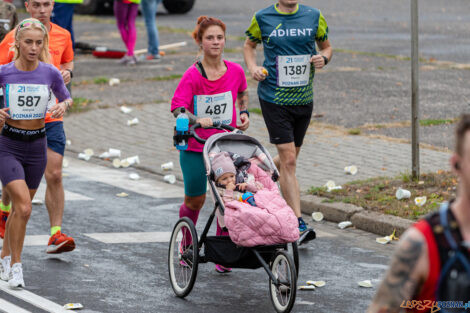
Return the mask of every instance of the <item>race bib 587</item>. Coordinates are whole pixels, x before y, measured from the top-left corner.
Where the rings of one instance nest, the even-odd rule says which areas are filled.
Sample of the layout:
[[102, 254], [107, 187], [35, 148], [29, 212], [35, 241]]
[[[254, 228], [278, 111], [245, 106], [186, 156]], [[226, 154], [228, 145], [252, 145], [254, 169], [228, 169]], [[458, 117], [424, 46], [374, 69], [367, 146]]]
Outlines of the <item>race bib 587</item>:
[[233, 110], [233, 101], [232, 92], [228, 90], [228, 92], [211, 95], [198, 95], [194, 96], [194, 113], [197, 117], [204, 118], [209, 117], [215, 122], [219, 122], [223, 124], [229, 124], [232, 122]]
[[308, 85], [309, 81], [310, 69], [311, 65], [310, 60], [310, 55], [294, 55], [292, 56], [277, 56], [277, 71], [278, 75], [277, 80], [277, 85], [280, 87], [296, 87]]
[[40, 119], [44, 118], [50, 98], [51, 94], [47, 85], [33, 84], [7, 84], [5, 90], [6, 105], [10, 109], [9, 112], [10, 117], [14, 120], [27, 120]]

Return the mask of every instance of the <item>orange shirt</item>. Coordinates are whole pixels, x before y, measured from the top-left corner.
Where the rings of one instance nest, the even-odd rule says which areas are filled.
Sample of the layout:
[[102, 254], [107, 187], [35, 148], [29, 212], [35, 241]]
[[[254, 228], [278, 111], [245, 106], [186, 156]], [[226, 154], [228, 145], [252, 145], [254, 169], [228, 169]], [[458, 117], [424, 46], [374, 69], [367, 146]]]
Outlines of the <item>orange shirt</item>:
[[[49, 34], [49, 50], [51, 57], [51, 63], [60, 70], [60, 65], [66, 63], [73, 61], [74, 55], [70, 32], [53, 23], [50, 23], [51, 27]], [[14, 44], [14, 30], [6, 35], [4, 39], [0, 44], [0, 65], [10, 63], [13, 59], [14, 55], [14, 51], [12, 48]], [[52, 119], [49, 112], [46, 116], [45, 122], [62, 121], [62, 118], [56, 119]]]

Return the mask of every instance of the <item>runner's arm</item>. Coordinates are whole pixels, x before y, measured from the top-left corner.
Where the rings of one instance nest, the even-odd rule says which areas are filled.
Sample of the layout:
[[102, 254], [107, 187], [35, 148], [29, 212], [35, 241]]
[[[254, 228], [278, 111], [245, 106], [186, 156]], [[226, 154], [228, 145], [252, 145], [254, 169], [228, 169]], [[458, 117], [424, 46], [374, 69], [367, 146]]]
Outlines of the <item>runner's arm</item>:
[[[245, 90], [237, 94], [237, 101], [239, 109], [239, 112], [246, 111], [248, 110], [248, 102], [249, 98], [248, 93], [248, 89], [245, 89]], [[244, 131], [249, 127], [249, 117], [247, 113], [244, 113], [240, 114], [240, 121], [243, 123], [237, 127], [241, 130]]]
[[317, 44], [319, 49], [319, 53], [315, 55], [312, 56], [310, 61], [314, 64], [315, 68], [320, 69], [324, 67], [326, 65], [323, 56], [327, 58], [329, 63], [330, 62], [332, 57], [333, 51], [332, 53], [332, 48], [328, 39], [324, 41], [318, 41], [317, 39]]
[[73, 61], [65, 63], [64, 63], [60, 65], [60, 71], [62, 75], [65, 84], [66, 84], [70, 83], [71, 79], [71, 71], [73, 71], [74, 66]]
[[412, 227], [406, 231], [400, 240], [388, 270], [367, 312], [370, 313], [396, 313], [404, 310], [404, 304], [418, 294], [427, 276], [428, 268], [429, 268], [427, 246], [423, 235], [416, 229]]
[[257, 66], [256, 61], [256, 49], [257, 43], [247, 38], [244, 44], [244, 48], [243, 52], [246, 65], [252, 76], [252, 78], [258, 81], [262, 81], [266, 79], [267, 75], [263, 72], [264, 67]]
[[[186, 113], [189, 119], [189, 124], [195, 124], [197, 120], [197, 118], [193, 113], [189, 112], [186, 108], [185, 115]], [[181, 113], [181, 109], [184, 107], [179, 107], [172, 111], [172, 112], [175, 118]]]

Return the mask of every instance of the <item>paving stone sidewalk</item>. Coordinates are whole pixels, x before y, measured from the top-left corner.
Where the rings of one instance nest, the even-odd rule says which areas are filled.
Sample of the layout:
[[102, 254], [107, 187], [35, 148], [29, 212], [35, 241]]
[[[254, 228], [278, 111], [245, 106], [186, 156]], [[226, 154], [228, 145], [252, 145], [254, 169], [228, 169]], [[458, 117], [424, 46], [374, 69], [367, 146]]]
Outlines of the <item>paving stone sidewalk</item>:
[[[139, 167], [161, 174], [169, 174], [161, 170], [161, 163], [172, 161], [175, 166], [172, 172], [178, 179], [182, 179], [179, 163], [179, 153], [172, 145], [172, 138], [175, 119], [169, 111], [169, 103], [133, 106], [131, 114], [124, 114], [117, 108], [98, 109], [78, 114], [72, 114], [65, 118], [65, 128], [67, 137], [72, 143], [67, 150], [77, 153], [91, 147], [97, 156], [110, 148], [121, 149], [123, 157], [138, 155], [140, 159]], [[394, 176], [411, 171], [411, 144], [397, 142], [396, 140], [380, 139], [364, 136], [353, 136], [341, 131], [313, 123], [309, 129], [299, 157], [297, 174], [302, 191], [306, 191], [312, 186], [322, 186], [329, 180], [334, 180], [338, 186], [349, 181], [380, 176]], [[450, 153], [436, 150], [422, 148], [420, 152], [421, 164], [421, 172], [436, 171], [440, 169], [449, 169], [448, 160]], [[258, 139], [270, 152], [272, 156], [276, 155], [276, 148], [269, 143], [267, 131], [261, 115], [251, 114], [251, 126], [246, 133]], [[357, 165], [358, 173], [353, 176], [344, 174], [344, 166]], [[139, 125], [127, 126], [127, 121], [135, 117], [139, 119]], [[112, 167], [111, 161], [108, 166]]]

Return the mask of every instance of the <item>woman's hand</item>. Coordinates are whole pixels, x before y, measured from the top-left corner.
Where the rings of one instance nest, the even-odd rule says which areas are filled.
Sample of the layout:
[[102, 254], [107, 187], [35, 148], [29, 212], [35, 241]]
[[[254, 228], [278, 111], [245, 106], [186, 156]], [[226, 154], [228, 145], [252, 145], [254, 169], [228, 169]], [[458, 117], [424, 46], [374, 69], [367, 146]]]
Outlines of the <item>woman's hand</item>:
[[244, 130], [248, 129], [250, 121], [248, 115], [249, 114], [243, 113], [240, 116], [240, 121], [243, 123], [237, 127], [239, 129], [243, 131], [246, 131]]
[[61, 118], [64, 114], [68, 108], [71, 104], [72, 100], [70, 99], [68, 99], [64, 101], [54, 105], [53, 107], [49, 109], [49, 111], [52, 115], [50, 116], [53, 118]]
[[268, 74], [267, 70], [263, 67], [259, 66], [257, 66], [253, 69], [252, 74], [252, 78], [258, 81], [264, 81], [268, 75]]
[[201, 118], [196, 120], [196, 123], [200, 123], [201, 125], [201, 127], [206, 128], [213, 126], [213, 122], [211, 118]]
[[0, 124], [3, 125], [5, 123], [6, 119], [10, 118], [9, 114], [6, 112], [10, 109], [8, 108], [2, 108], [4, 109], [0, 109]]

